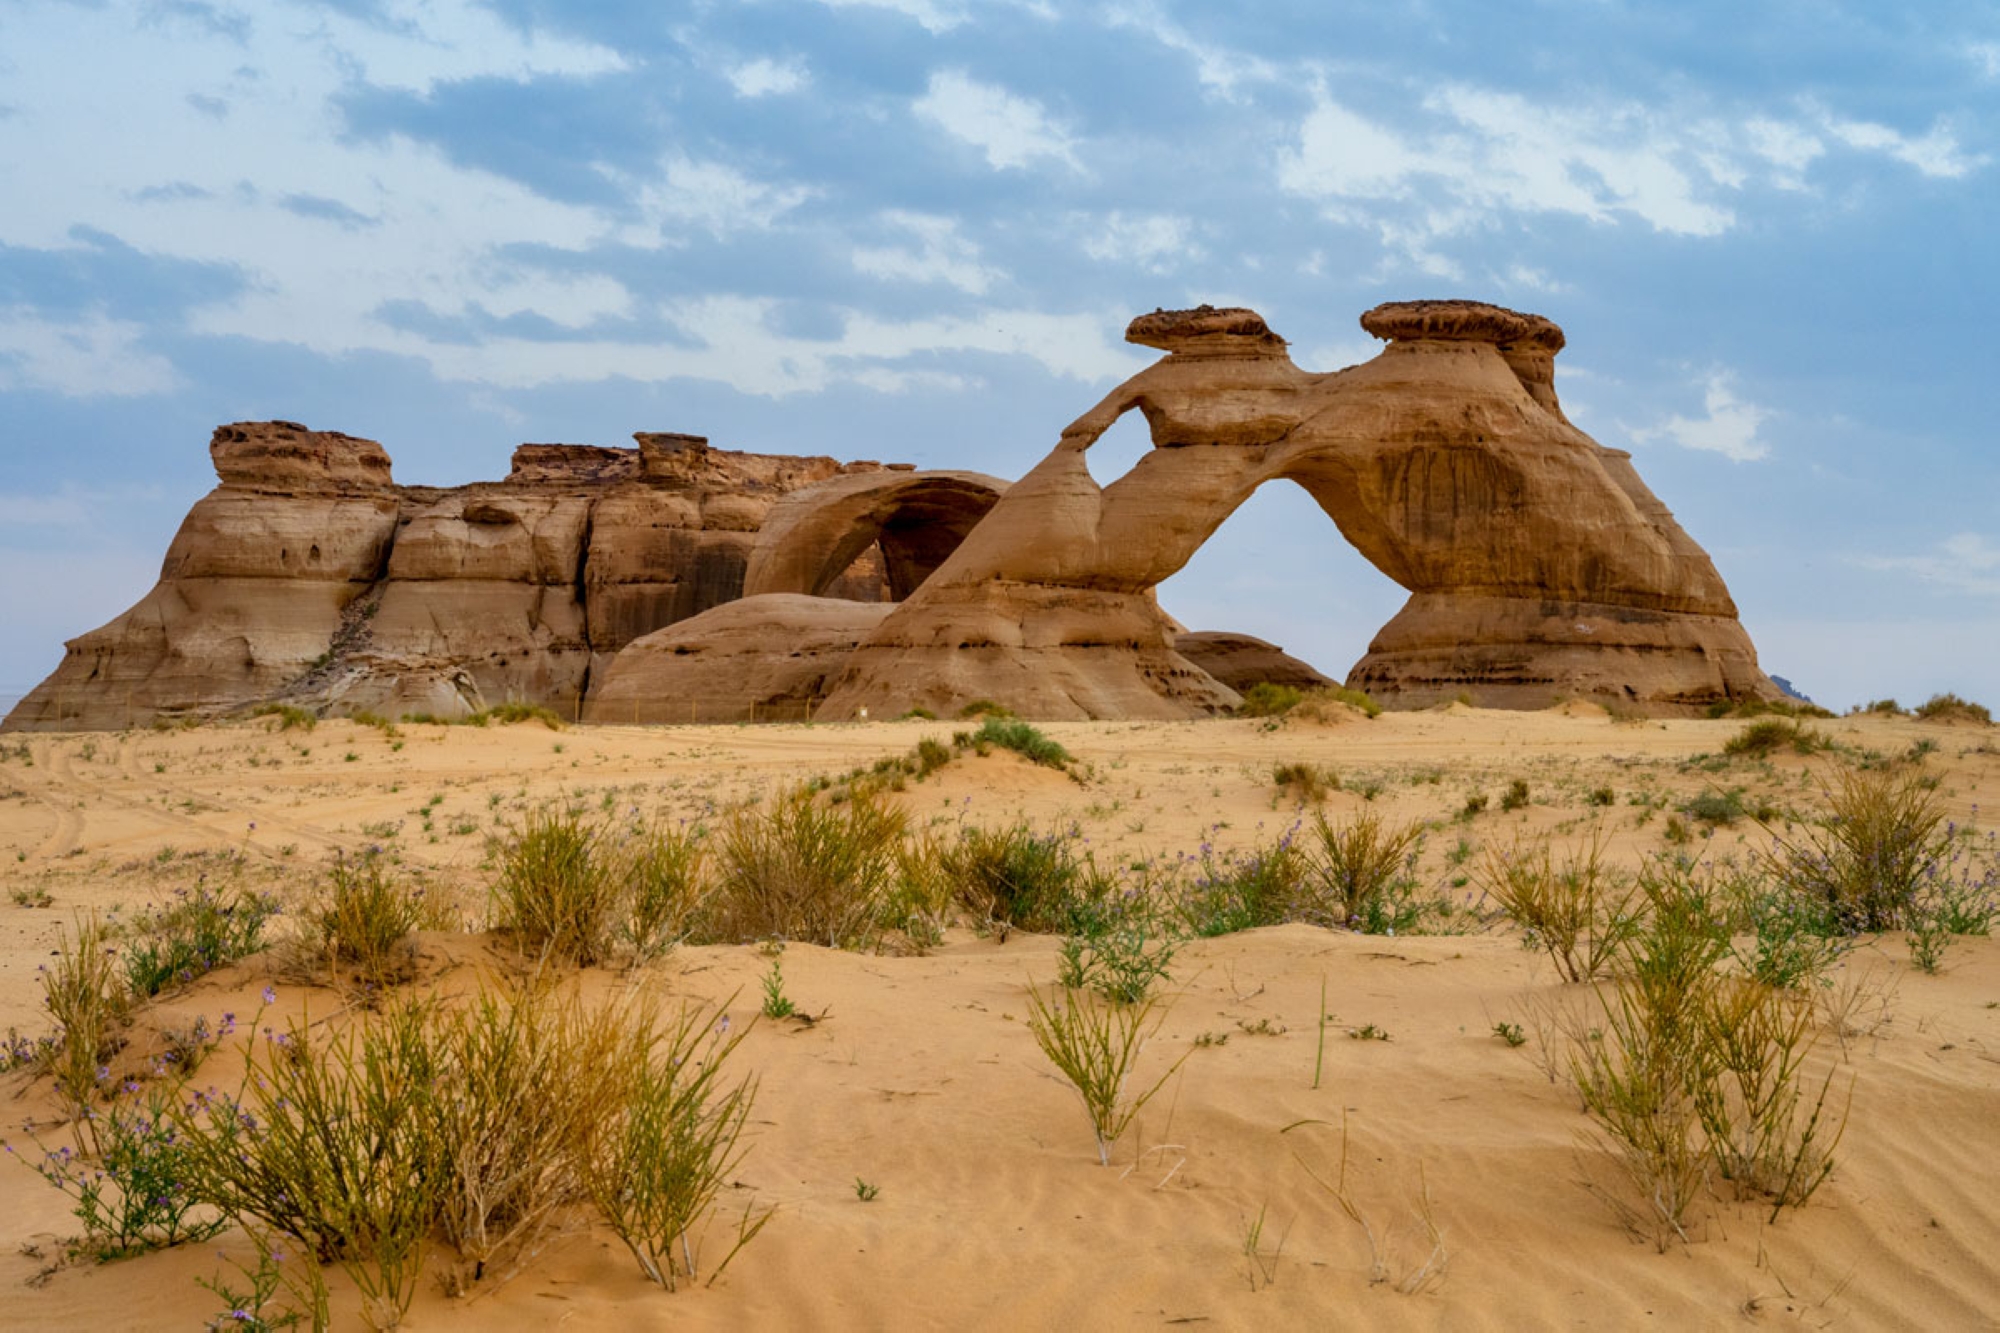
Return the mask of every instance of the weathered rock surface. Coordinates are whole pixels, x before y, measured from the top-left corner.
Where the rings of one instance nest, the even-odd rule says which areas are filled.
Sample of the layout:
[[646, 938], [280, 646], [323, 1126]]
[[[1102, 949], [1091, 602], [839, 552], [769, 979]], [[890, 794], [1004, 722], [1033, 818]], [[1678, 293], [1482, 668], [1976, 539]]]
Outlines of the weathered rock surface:
[[585, 707], [584, 720], [607, 723], [723, 722], [808, 719], [823, 699], [827, 685], [854, 649], [894, 607], [890, 603], [853, 601], [791, 593], [765, 593], [727, 603], [633, 641], [614, 658]]
[[[637, 450], [535, 443], [518, 448], [507, 480], [445, 489], [394, 485], [388, 454], [376, 442], [281, 422], [235, 424], [217, 429], [210, 450], [221, 485], [194, 506], [167, 554], [159, 584], [130, 612], [71, 643], [62, 666], [8, 715], [9, 728], [140, 726], [160, 716], [218, 713], [270, 698], [338, 709], [457, 716], [503, 700], [529, 700], [575, 713], [595, 671], [634, 638], [737, 598], [765, 516], [786, 494], [828, 480], [925, 475], [824, 458], [746, 454], [710, 448], [700, 437], [642, 433]], [[829, 593], [878, 602], [891, 594], [881, 549], [871, 538], [824, 581]]]
[[1285, 653], [1281, 648], [1255, 636], [1227, 632], [1205, 631], [1175, 633], [1173, 640], [1174, 649], [1189, 662], [1239, 694], [1256, 684], [1265, 683], [1301, 689], [1332, 687], [1339, 684], [1309, 664]]
[[[1659, 711], [1689, 711], [1719, 699], [1775, 697], [1719, 575], [1618, 451], [1603, 449], [1563, 417], [1552, 375], [1563, 334], [1548, 320], [1470, 301], [1381, 305], [1361, 323], [1391, 345], [1370, 363], [1323, 375], [1300, 370], [1259, 315], [1243, 309], [1160, 312], [1133, 321], [1127, 339], [1169, 352], [1067, 428], [1054, 452], [1011, 489], [952, 556], [863, 643], [825, 704], [824, 715], [894, 714], [916, 703], [942, 711], [987, 696], [1037, 718], [1189, 716], [1234, 705], [1237, 694], [1180, 654], [1150, 591], [1178, 569], [1258, 486], [1281, 478], [1302, 486], [1365, 557], [1413, 594], [1348, 678], [1388, 703], [1415, 707], [1460, 694], [1498, 706], [1541, 707], [1561, 695], [1593, 697]], [[1125, 477], [1099, 488], [1083, 455], [1114, 421], [1135, 407], [1145, 415], [1155, 447]]]

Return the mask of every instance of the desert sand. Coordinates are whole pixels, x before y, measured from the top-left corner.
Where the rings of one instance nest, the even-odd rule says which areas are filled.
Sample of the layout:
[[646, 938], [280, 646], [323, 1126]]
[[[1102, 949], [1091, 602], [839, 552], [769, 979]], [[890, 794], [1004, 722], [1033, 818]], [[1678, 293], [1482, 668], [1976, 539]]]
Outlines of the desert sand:
[[[753, 946], [681, 948], [645, 968], [590, 977], [604, 994], [639, 986], [755, 1022], [732, 1067], [759, 1080], [746, 1155], [722, 1209], [775, 1206], [774, 1219], [715, 1283], [666, 1293], [646, 1281], [608, 1228], [578, 1222], [513, 1277], [456, 1300], [426, 1281], [405, 1322], [416, 1329], [1258, 1327], [1504, 1328], [1991, 1327], [2000, 1321], [2000, 941], [1958, 939], [1937, 976], [1916, 971], [1899, 936], [1856, 949], [1832, 978], [1853, 1001], [1818, 1050], [1852, 1107], [1831, 1178], [1804, 1207], [1783, 1212], [1719, 1197], [1700, 1206], [1690, 1243], [1660, 1249], [1629, 1232], [1587, 1183], [1600, 1164], [1543, 1016], [1578, 996], [1497, 917], [1468, 934], [1381, 938], [1292, 924], [1188, 944], [1174, 962], [1165, 1021], [1146, 1050], [1141, 1074], [1185, 1061], [1101, 1168], [1081, 1105], [1039, 1052], [1026, 1023], [1028, 987], [1053, 980], [1057, 941], [952, 929], [941, 947], [905, 956], [785, 947], [785, 991], [813, 1021], [756, 1019], [768, 958]], [[489, 837], [552, 797], [696, 819], [787, 783], [902, 753], [949, 722], [665, 728], [409, 725], [396, 736], [341, 720], [283, 732], [274, 719], [179, 730], [6, 736], [0, 789], [0, 950], [0, 1026], [45, 1031], [37, 973], [76, 912], [133, 913], [202, 878], [292, 891], [339, 850], [386, 844], [483, 925]], [[1570, 844], [1598, 828], [1624, 864], [1659, 850], [1673, 808], [1703, 791], [1738, 788], [1786, 813], [1811, 812], [1834, 765], [1919, 747], [1953, 818], [1982, 823], [2000, 788], [2000, 746], [1992, 729], [1872, 717], [1820, 722], [1842, 754], [1720, 761], [1740, 721], [1621, 721], [1590, 705], [1516, 714], [1454, 707], [1329, 724], [1246, 720], [1049, 724], [1088, 774], [1082, 783], [1004, 753], [962, 758], [896, 796], [918, 827], [1013, 821], [1078, 826], [1101, 858], [1184, 853], [1270, 841], [1300, 816], [1270, 779], [1275, 761], [1314, 761], [1341, 775], [1324, 808], [1429, 820], [1424, 879], [1477, 910], [1477, 853], [1521, 835]], [[0, 1164], [0, 1323], [19, 1328], [200, 1328], [220, 1307], [197, 1283], [249, 1249], [241, 1234], [105, 1265], [52, 1262], [76, 1227], [66, 1200], [18, 1161]], [[140, 1028], [257, 1011], [266, 985], [278, 995], [258, 1022], [337, 1015], [348, 998], [281, 975], [260, 955], [155, 1001]], [[426, 933], [419, 985], [458, 992], [510, 964], [507, 944], [478, 931]], [[55, 1113], [47, 1085], [16, 1071], [0, 1081], [5, 1132]], [[1765, 833], [1744, 819], [1709, 831], [1691, 822], [1693, 851], [1747, 857]], [[359, 1326], [354, 1290], [330, 1269], [336, 1327]], [[1497, 796], [1520, 777], [1532, 802], [1503, 813]], [[1348, 1212], [1325, 1186], [1339, 1175], [1344, 1122]], [[1520, 1023], [1529, 1040], [1515, 1049], [1495, 1035], [1498, 1022]], [[1461, 815], [1473, 791], [1496, 798], [1481, 814]], [[201, 1073], [228, 1080], [227, 1047]]]

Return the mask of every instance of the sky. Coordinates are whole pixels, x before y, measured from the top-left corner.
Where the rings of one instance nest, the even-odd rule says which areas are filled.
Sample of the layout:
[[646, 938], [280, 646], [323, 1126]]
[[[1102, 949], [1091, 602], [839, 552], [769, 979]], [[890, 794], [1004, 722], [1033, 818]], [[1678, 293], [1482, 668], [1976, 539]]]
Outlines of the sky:
[[[1631, 450], [1641, 474], [1716, 561], [1766, 668], [1832, 708], [1950, 690], [2000, 707], [2000, 388], [1992, 314], [2000, 288], [2000, 8], [1978, 2], [1364, 4], [1314, 0], [734, 0], [6, 0], [0, 22], [0, 697], [27, 690], [60, 660], [62, 641], [103, 623], [143, 596], [186, 509], [216, 483], [205, 447], [217, 423], [282, 417], [382, 441], [402, 482], [449, 484], [500, 477], [523, 440], [627, 445], [634, 430], [703, 433], [717, 446], [1022, 474], [1110, 387], [1157, 355], [1120, 339], [1134, 313], [1210, 302], [1258, 309], [1308, 370], [1332, 370], [1375, 354], [1356, 318], [1379, 301], [1463, 296], [1548, 315], [1568, 333], [1556, 380], [1569, 417], [1604, 445]], [[1296, 486], [1261, 489], [1160, 594], [1189, 627], [1253, 632], [1341, 676], [1405, 594], [1359, 557]], [[1100, 482], [1119, 476], [1146, 445], [1135, 413], [1088, 455]]]

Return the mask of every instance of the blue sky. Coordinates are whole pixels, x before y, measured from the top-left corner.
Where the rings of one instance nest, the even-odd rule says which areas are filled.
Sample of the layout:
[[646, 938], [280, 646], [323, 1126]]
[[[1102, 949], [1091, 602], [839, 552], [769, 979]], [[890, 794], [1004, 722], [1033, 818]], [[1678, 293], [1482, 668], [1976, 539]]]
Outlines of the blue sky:
[[[1148, 360], [1119, 337], [1133, 313], [1206, 301], [1260, 309], [1308, 369], [1333, 369], [1374, 353], [1355, 317], [1381, 300], [1464, 295], [1547, 314], [1569, 333], [1557, 380], [1570, 416], [1604, 444], [1632, 449], [1642, 474], [1716, 559], [1768, 668], [1833, 706], [1951, 689], [2000, 706], [2000, 471], [1993, 307], [2000, 290], [2000, 12], [1989, 3], [1523, 4], [989, 0], [624, 0], [11, 0], [0, 12], [0, 676], [0, 695], [25, 689], [59, 661], [61, 641], [110, 619], [149, 588], [179, 518], [213, 483], [204, 445], [215, 423], [279, 416], [382, 440], [402, 481], [444, 484], [502, 476], [517, 441], [627, 443], [633, 430], [696, 431], [724, 447], [890, 459], [1018, 476], [1109, 386]], [[1263, 489], [1161, 594], [1188, 625], [1259, 633], [1341, 674], [1402, 600], [1294, 487]], [[1107, 481], [1144, 445], [1131, 418], [1090, 456]]]

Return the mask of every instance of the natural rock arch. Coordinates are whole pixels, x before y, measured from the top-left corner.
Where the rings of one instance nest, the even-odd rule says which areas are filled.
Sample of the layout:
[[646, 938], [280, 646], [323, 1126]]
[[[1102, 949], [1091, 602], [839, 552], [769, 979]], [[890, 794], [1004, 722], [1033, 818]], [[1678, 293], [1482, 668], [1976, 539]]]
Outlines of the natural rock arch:
[[961, 471], [917, 471], [892, 467], [887, 471], [836, 477], [786, 496], [773, 506], [764, 523], [744, 575], [743, 596], [784, 593], [820, 596], [870, 547], [879, 544], [891, 601], [903, 601], [937, 569], [993, 507], [1008, 483], [985, 474]]
[[[1042, 717], [1182, 716], [1229, 707], [1237, 696], [1173, 650], [1171, 625], [1151, 595], [1257, 487], [1281, 478], [1302, 485], [1363, 556], [1413, 595], [1375, 640], [1348, 680], [1412, 706], [1463, 693], [1488, 706], [1542, 706], [1562, 694], [1597, 696], [1662, 711], [1688, 710], [1722, 698], [1775, 697], [1714, 565], [1637, 477], [1627, 454], [1599, 446], [1564, 418], [1553, 385], [1553, 359], [1565, 340], [1553, 322], [1478, 302], [1384, 304], [1361, 321], [1391, 345], [1370, 363], [1320, 375], [1299, 369], [1259, 315], [1245, 309], [1160, 312], [1133, 320], [1127, 339], [1169, 352], [1069, 426], [1056, 449], [1014, 487], [940, 568], [859, 647], [822, 710], [829, 716], [994, 698]], [[1083, 454], [1122, 414], [1143, 412], [1155, 445], [1123, 478], [1101, 487], [1090, 477]]]

